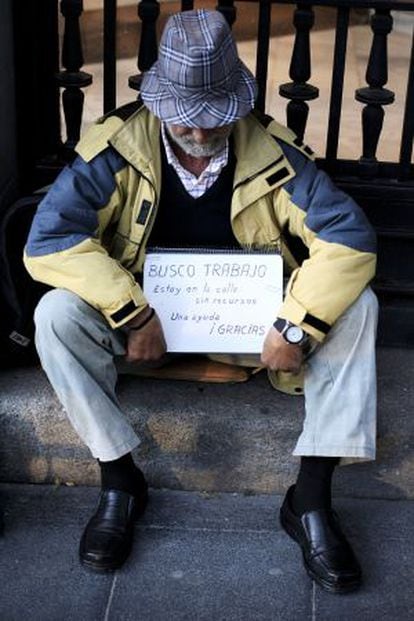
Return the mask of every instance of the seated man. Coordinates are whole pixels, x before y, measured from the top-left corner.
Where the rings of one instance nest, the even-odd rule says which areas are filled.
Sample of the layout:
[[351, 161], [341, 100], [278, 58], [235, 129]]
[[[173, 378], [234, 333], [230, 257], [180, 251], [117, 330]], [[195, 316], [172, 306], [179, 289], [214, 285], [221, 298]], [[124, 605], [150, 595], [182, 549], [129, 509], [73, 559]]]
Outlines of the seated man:
[[[147, 482], [130, 455], [140, 441], [123, 414], [115, 394], [116, 375], [114, 356], [124, 356], [131, 362], [158, 361], [167, 350], [160, 320], [148, 305], [139, 284], [147, 246], [280, 247], [290, 278], [283, 304], [266, 337], [261, 358], [268, 370], [300, 371], [304, 348], [311, 340], [314, 348], [305, 365], [306, 420], [294, 453], [302, 458], [297, 483], [289, 489], [281, 510], [281, 525], [303, 550], [306, 570], [323, 588], [339, 593], [360, 586], [361, 569], [331, 510], [331, 477], [339, 460], [369, 460], [375, 457], [375, 374], [374, 351], [377, 305], [375, 296], [367, 286], [375, 271], [375, 236], [361, 210], [316, 168], [309, 150], [287, 129], [268, 118], [259, 120], [252, 112], [256, 93], [255, 79], [239, 58], [229, 26], [218, 11], [197, 10], [180, 13], [169, 19], [161, 40], [158, 60], [142, 79], [141, 99], [106, 116], [88, 131], [77, 147], [78, 157], [61, 174], [38, 209], [25, 251], [25, 264], [33, 277], [57, 288], [44, 295], [36, 311], [37, 347], [43, 366], [74, 427], [100, 465], [102, 489], [98, 508], [86, 527], [80, 546], [81, 562], [98, 571], [120, 568], [132, 546], [133, 522], [147, 504]], [[296, 236], [308, 247], [309, 257], [299, 267], [288, 244]]]

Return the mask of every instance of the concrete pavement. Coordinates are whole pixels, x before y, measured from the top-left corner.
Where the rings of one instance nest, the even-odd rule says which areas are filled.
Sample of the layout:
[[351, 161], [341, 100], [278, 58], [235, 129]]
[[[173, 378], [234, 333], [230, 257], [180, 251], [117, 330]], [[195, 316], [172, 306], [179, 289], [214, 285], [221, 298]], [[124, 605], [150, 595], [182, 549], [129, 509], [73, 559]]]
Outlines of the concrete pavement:
[[78, 543], [82, 530], [94, 507], [98, 493], [98, 488], [34, 485], [3, 484], [0, 489], [6, 524], [4, 537], [0, 539], [0, 620], [5, 621], [202, 621], [351, 621], [411, 621], [414, 617], [414, 501], [340, 498], [335, 503], [345, 529], [364, 568], [364, 585], [360, 592], [341, 596], [328, 594], [312, 584], [302, 567], [300, 551], [281, 529], [277, 517], [282, 498], [278, 495], [253, 495], [153, 490], [146, 516], [137, 524], [135, 547], [125, 566], [114, 574], [98, 575], [82, 569], [77, 558]]

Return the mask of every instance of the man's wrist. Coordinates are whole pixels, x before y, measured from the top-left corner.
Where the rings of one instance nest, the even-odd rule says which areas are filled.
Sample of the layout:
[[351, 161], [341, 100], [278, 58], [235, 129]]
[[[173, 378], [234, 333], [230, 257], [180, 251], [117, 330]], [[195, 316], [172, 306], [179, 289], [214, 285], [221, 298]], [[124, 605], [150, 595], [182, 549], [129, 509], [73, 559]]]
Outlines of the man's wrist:
[[281, 318], [277, 318], [273, 324], [275, 328], [288, 344], [295, 345], [305, 348], [309, 345], [309, 335], [300, 327], [285, 319]]
[[127, 322], [124, 326], [127, 330], [138, 330], [150, 321], [153, 317], [155, 313], [154, 309], [148, 305], [141, 312], [134, 316], [131, 320]]

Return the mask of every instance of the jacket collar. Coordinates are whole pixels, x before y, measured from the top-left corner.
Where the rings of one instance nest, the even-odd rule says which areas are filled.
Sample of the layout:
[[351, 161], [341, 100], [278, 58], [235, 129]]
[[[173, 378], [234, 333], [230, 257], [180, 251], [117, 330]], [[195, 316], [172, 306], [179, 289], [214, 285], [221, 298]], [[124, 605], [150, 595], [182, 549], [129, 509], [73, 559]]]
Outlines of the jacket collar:
[[235, 187], [263, 173], [266, 178], [268, 170], [273, 170], [273, 167], [280, 164], [282, 159], [285, 159], [282, 149], [276, 141], [260, 123], [254, 116], [250, 115], [235, 124], [233, 133], [235, 148], [235, 152], [238, 164], [234, 182]]
[[161, 156], [159, 143], [160, 133], [160, 121], [143, 106], [123, 124], [121, 128], [112, 135], [108, 142], [136, 169], [151, 182], [156, 189], [159, 196], [159, 188], [161, 173]]
[[234, 217], [248, 205], [274, 190], [295, 176], [295, 172], [285, 156], [281, 147], [275, 139], [253, 115], [249, 115], [236, 124], [234, 130], [235, 153], [237, 160], [234, 183], [234, 191], [237, 195], [237, 201], [233, 202], [232, 216]]

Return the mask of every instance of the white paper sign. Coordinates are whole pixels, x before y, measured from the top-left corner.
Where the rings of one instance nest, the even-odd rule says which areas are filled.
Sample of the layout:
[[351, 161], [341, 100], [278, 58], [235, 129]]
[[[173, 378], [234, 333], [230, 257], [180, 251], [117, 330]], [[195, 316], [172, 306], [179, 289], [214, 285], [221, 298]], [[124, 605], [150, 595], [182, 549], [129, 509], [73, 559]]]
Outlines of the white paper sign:
[[153, 251], [147, 254], [144, 270], [144, 293], [149, 303], [156, 311], [162, 324], [169, 352], [194, 353], [260, 353], [267, 332], [275, 319], [282, 301], [283, 283], [282, 257], [278, 254], [260, 253], [242, 253]]

